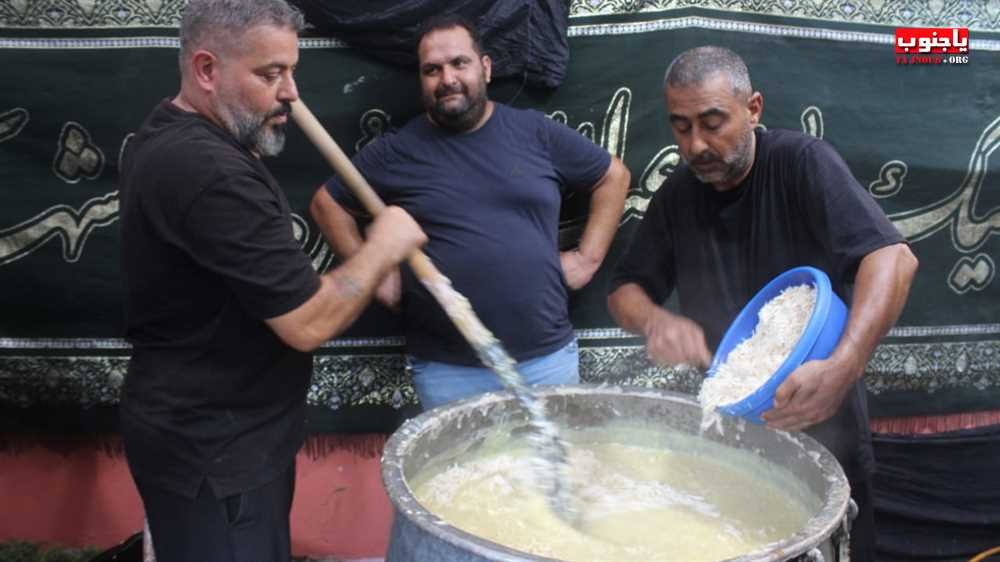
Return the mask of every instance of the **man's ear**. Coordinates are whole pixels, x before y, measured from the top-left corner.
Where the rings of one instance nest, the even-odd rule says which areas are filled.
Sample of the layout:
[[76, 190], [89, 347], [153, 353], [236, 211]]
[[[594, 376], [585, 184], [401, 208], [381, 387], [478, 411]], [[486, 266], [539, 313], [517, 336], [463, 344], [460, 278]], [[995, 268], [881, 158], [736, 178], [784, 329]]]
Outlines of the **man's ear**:
[[764, 104], [763, 97], [760, 92], [754, 92], [750, 97], [747, 103], [747, 108], [749, 113], [749, 117], [751, 125], [756, 126], [760, 121], [762, 115]]
[[484, 73], [485, 81], [487, 84], [491, 81], [491, 77], [492, 63], [491, 58], [487, 55], [483, 55], [481, 59], [482, 64], [484, 69]]
[[194, 81], [202, 91], [211, 92], [215, 91], [219, 73], [219, 60], [217, 56], [210, 51], [203, 49], [198, 49], [192, 56], [189, 63], [190, 74]]

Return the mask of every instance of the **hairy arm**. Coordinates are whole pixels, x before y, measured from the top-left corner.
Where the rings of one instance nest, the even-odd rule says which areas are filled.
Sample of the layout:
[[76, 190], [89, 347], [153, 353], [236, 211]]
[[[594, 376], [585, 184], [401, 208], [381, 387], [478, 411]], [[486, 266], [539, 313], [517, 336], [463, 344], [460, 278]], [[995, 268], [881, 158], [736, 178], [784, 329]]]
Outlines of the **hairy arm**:
[[346, 210], [331, 197], [325, 186], [320, 185], [310, 203], [310, 214], [320, 229], [328, 243], [337, 255], [346, 258], [353, 256], [360, 248], [363, 241], [353, 216], [349, 214]]
[[265, 321], [285, 343], [301, 351], [310, 351], [345, 330], [361, 313], [370, 301], [376, 287], [398, 264], [426, 241], [426, 237], [409, 215], [397, 207], [388, 207], [378, 215], [370, 230], [367, 241], [358, 243], [354, 252], [336, 269], [321, 276], [320, 288], [310, 299], [292, 311]]
[[[320, 229], [325, 239], [336, 255], [346, 258], [353, 256], [363, 244], [363, 239], [353, 216], [331, 197], [325, 186], [321, 185], [317, 190], [310, 204], [310, 214]], [[398, 267], [391, 267], [375, 290], [375, 297], [389, 308], [396, 308], [401, 297], [401, 282]]]
[[703, 331], [697, 323], [686, 317], [672, 313], [651, 300], [646, 292], [636, 283], [624, 283], [608, 296], [608, 308], [616, 322], [626, 331], [646, 337], [647, 356], [657, 364], [666, 365], [687, 364], [706, 368], [711, 362], [711, 352], [708, 350]]

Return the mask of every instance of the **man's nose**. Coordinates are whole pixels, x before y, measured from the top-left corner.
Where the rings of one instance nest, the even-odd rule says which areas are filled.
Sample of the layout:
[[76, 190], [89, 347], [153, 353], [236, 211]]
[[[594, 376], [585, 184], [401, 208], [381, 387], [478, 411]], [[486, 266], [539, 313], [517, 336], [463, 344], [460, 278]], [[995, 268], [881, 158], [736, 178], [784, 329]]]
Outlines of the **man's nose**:
[[707, 151], [709, 147], [701, 135], [696, 130], [692, 130], [690, 138], [689, 152], [690, 152], [692, 158], [697, 158]]
[[442, 71], [442, 81], [445, 85], [450, 87], [455, 85], [457, 82], [457, 73], [452, 69], [446, 66]]
[[281, 101], [286, 101], [290, 102], [298, 99], [297, 85], [293, 76], [290, 74], [282, 80], [282, 84], [278, 91], [278, 99]]

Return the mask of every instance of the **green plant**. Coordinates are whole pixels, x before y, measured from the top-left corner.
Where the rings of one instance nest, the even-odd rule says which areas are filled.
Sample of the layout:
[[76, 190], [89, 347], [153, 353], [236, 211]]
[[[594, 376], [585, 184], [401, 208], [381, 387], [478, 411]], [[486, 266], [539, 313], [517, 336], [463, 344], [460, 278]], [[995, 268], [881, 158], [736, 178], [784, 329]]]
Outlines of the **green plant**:
[[85, 562], [97, 555], [99, 551], [92, 547], [81, 549], [68, 549], [46, 544], [17, 540], [0, 541], [0, 562]]

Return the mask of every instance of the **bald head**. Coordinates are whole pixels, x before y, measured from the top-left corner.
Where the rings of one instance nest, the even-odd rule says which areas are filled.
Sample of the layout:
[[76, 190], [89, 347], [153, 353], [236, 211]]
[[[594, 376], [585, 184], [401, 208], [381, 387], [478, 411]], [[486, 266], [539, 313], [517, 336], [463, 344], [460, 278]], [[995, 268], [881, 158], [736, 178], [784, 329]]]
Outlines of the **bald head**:
[[180, 42], [180, 50], [179, 57], [182, 76], [189, 71], [186, 63], [197, 50], [204, 49], [211, 51], [218, 56], [223, 56], [235, 51], [241, 44], [242, 37], [249, 30], [258, 26], [270, 26], [289, 29], [299, 33], [304, 27], [304, 19], [301, 13], [283, 0], [190, 0], [184, 10], [179, 32]]
[[672, 61], [666, 72], [664, 80], [664, 88], [684, 88], [699, 85], [718, 74], [726, 77], [732, 89], [733, 95], [740, 98], [745, 98], [751, 95], [753, 91], [750, 81], [748, 69], [743, 60], [734, 52], [726, 48], [714, 46], [702, 46], [683, 52]]

